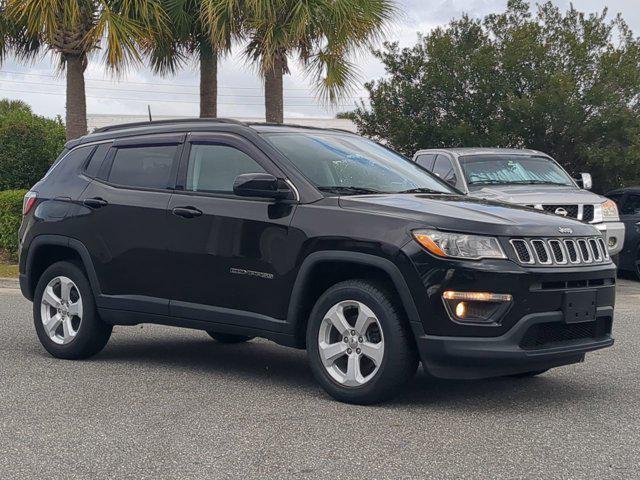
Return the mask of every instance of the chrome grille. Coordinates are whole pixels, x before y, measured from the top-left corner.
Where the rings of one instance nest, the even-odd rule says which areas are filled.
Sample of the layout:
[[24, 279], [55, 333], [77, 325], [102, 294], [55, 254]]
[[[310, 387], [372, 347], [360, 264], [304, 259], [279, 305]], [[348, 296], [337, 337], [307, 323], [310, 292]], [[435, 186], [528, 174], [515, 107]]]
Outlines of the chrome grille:
[[538, 265], [542, 266], [553, 265], [581, 265], [604, 263], [609, 262], [609, 257], [604, 240], [600, 237], [589, 237], [585, 238], [535, 238], [531, 239], [523, 238], [516, 238], [509, 240], [518, 263], [529, 265]]

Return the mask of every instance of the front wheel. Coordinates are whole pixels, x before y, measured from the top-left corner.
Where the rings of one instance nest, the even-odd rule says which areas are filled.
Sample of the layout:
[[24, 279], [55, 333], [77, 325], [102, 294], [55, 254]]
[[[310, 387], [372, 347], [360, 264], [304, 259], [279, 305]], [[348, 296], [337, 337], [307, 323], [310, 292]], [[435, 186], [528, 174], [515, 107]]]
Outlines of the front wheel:
[[55, 357], [66, 359], [80, 359], [89, 357], [101, 351], [107, 343], [112, 331], [112, 327], [102, 322], [98, 316], [90, 284], [84, 272], [75, 264], [68, 262], [58, 262], [47, 268], [39, 280], [35, 290], [33, 309], [34, 323], [37, 335], [41, 343], [48, 352]]
[[372, 404], [391, 398], [411, 379], [417, 370], [418, 358], [407, 324], [400, 309], [396, 304], [393, 293], [383, 286], [365, 280], [351, 280], [334, 285], [319, 298], [310, 316], [306, 339], [311, 368], [316, 379], [331, 396], [340, 401], [358, 404]]

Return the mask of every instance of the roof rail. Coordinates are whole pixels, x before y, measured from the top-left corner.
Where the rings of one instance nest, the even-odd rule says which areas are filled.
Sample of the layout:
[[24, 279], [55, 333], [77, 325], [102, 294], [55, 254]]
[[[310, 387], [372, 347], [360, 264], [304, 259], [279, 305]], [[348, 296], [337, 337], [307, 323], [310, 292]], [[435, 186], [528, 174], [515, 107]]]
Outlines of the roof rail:
[[177, 119], [167, 119], [150, 121], [136, 122], [112, 125], [107, 126], [95, 129], [92, 133], [100, 133], [131, 128], [148, 126], [177, 124], [188, 123], [214, 123], [233, 124], [246, 126], [246, 123], [238, 120], [222, 118], [179, 118]]

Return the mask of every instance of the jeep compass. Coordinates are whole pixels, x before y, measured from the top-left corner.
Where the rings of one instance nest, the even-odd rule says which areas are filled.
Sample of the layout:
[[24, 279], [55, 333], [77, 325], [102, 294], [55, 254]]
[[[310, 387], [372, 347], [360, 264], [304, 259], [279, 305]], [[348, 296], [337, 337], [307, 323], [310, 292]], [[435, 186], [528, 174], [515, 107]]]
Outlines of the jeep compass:
[[259, 336], [290, 347], [307, 349], [310, 367], [319, 384], [334, 398], [351, 403], [374, 403], [391, 397], [414, 375], [420, 361], [427, 372], [437, 377], [470, 379], [498, 376], [531, 377], [552, 368], [583, 361], [587, 352], [611, 346], [616, 274], [602, 235], [593, 225], [526, 208], [465, 196], [415, 163], [374, 142], [346, 132], [287, 126], [255, 125], [226, 120], [174, 120], [107, 127], [69, 143], [44, 178], [25, 195], [20, 235], [20, 286], [25, 297], [33, 301], [34, 328], [41, 343], [55, 358], [76, 359], [89, 357], [104, 349], [114, 325], [161, 324], [203, 330], [219, 343], [240, 343]]

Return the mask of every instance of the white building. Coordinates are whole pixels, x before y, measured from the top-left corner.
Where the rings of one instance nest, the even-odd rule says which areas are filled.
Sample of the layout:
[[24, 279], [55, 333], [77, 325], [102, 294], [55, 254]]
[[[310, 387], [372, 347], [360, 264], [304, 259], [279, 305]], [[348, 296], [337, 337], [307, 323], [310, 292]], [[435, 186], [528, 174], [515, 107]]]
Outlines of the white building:
[[[333, 128], [347, 130], [355, 133], [357, 130], [355, 125], [352, 121], [347, 119], [325, 118], [285, 118], [284, 123], [294, 125], [324, 128]], [[88, 114], [87, 117], [89, 133], [95, 129], [116, 124], [139, 122], [143, 122], [148, 120], [148, 116], [140, 115], [118, 115], [96, 114]], [[153, 116], [153, 120], [159, 120], [188, 118], [190, 117], [166, 116]], [[238, 120], [248, 122], [264, 122], [264, 119], [258, 118], [235, 118]]]

